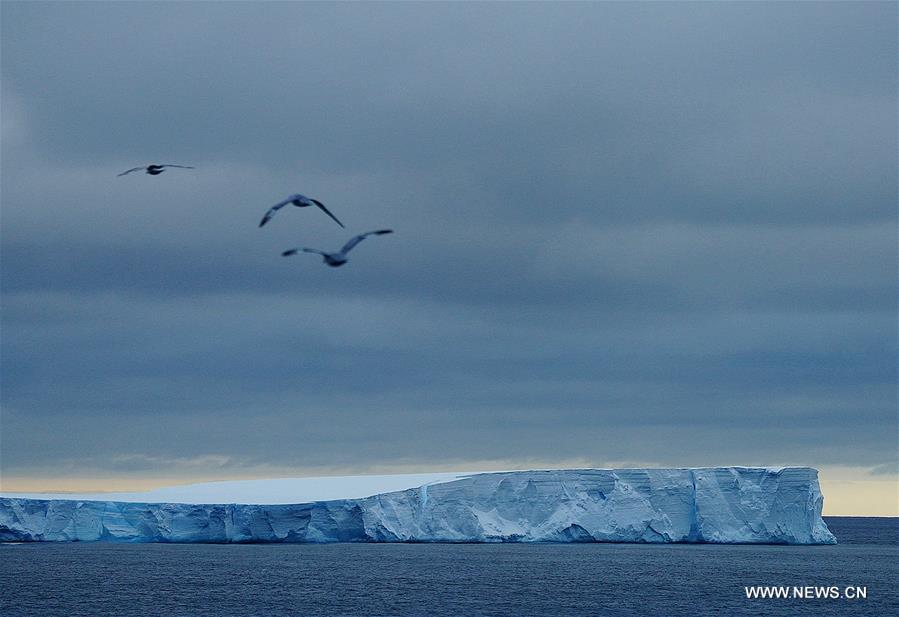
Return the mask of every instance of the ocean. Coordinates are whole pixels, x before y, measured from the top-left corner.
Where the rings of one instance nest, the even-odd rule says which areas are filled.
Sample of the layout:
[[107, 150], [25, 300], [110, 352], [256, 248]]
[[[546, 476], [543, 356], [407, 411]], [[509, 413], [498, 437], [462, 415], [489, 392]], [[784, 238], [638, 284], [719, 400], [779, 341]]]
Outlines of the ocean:
[[[0, 613], [3, 617], [154, 616], [494, 616], [498, 617], [632, 615], [686, 616], [705, 615], [899, 615], [899, 518], [824, 517], [841, 544], [833, 546], [590, 544], [271, 544], [240, 545], [59, 543], [0, 544]], [[747, 586], [786, 586], [792, 597], [747, 598]]]

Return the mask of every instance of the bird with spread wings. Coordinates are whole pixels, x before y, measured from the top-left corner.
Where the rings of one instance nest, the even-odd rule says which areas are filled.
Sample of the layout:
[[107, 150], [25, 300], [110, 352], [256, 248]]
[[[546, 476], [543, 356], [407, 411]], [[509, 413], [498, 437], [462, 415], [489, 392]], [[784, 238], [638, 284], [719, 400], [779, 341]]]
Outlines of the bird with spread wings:
[[289, 256], [294, 255], [300, 252], [314, 253], [322, 256], [324, 263], [335, 268], [343, 265], [348, 261], [347, 253], [358, 244], [367, 237], [371, 235], [381, 235], [393, 233], [393, 230], [387, 229], [383, 229], [360, 234], [351, 238], [337, 253], [329, 253], [316, 249], [299, 247], [287, 250], [282, 252], [282, 256]]
[[270, 208], [259, 223], [259, 227], [264, 226], [282, 208], [288, 205], [292, 205], [298, 207], [303, 207], [316, 206], [336, 222], [342, 227], [344, 226], [319, 200], [312, 199], [300, 194], [296, 194], [288, 197]]

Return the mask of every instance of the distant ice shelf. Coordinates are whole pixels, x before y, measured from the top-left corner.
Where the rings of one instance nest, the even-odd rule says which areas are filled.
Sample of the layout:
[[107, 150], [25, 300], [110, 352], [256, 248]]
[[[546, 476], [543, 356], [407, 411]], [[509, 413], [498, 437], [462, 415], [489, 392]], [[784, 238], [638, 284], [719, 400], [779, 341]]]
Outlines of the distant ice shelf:
[[311, 477], [221, 481], [172, 486], [138, 492], [77, 493], [68, 494], [56, 493], [24, 493], [0, 492], [0, 497], [23, 498], [41, 500], [101, 501], [153, 503], [218, 504], [295, 504], [367, 497], [375, 494], [400, 491], [432, 483], [450, 481], [483, 472], [435, 472], [433, 473]]
[[[79, 541], [217, 543], [263, 542], [589, 542], [829, 544], [837, 543], [821, 517], [823, 501], [816, 470], [802, 467], [776, 468], [723, 467], [684, 469], [598, 469], [430, 474], [329, 479], [321, 479], [244, 481], [180, 487], [180, 496], [199, 500], [194, 503], [156, 502], [110, 499], [34, 499], [35, 495], [0, 496], [0, 541]], [[271, 500], [277, 484], [289, 496], [322, 496], [296, 503], [201, 503], [206, 495], [256, 495], [256, 501]]]

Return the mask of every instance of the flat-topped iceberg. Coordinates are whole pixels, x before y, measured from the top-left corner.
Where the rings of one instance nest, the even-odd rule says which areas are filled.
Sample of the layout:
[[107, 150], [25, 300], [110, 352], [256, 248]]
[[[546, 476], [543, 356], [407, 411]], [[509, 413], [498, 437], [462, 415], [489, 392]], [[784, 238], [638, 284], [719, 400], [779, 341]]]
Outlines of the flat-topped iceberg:
[[0, 541], [218, 542], [684, 542], [800, 544], [832, 544], [836, 541], [821, 517], [823, 501], [816, 470], [809, 468], [760, 468], [728, 467], [686, 469], [554, 470], [445, 475], [435, 481], [412, 488], [362, 497], [294, 504], [203, 504], [35, 499], [20, 497], [0, 497]]

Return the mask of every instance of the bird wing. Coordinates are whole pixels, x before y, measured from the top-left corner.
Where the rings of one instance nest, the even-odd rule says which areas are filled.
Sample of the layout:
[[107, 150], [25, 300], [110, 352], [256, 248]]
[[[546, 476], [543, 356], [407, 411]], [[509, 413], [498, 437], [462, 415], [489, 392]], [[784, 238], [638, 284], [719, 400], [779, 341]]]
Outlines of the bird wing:
[[298, 247], [296, 248], [290, 249], [282, 252], [282, 256], [290, 256], [295, 255], [300, 252], [314, 253], [322, 255], [326, 255], [324, 252], [316, 249]]
[[171, 167], [180, 168], [193, 169], [195, 168], [191, 166], [187, 166], [172, 164], [162, 164], [158, 166], [161, 167]]
[[393, 233], [393, 230], [386, 229], [384, 230], [380, 230], [368, 232], [355, 236], [346, 243], [341, 250], [341, 253], [347, 253], [360, 242], [370, 235], [380, 235]]
[[344, 226], [322, 203], [314, 199], [309, 199], [343, 228]]
[[263, 226], [275, 215], [275, 213], [279, 210], [288, 204], [293, 200], [293, 196], [286, 199], [273, 206], [267, 211], [262, 219], [259, 224], [259, 228]]
[[123, 176], [127, 174], [131, 173], [135, 171], [142, 170], [146, 169], [146, 167], [135, 167], [119, 174], [117, 175], [119, 176]]

